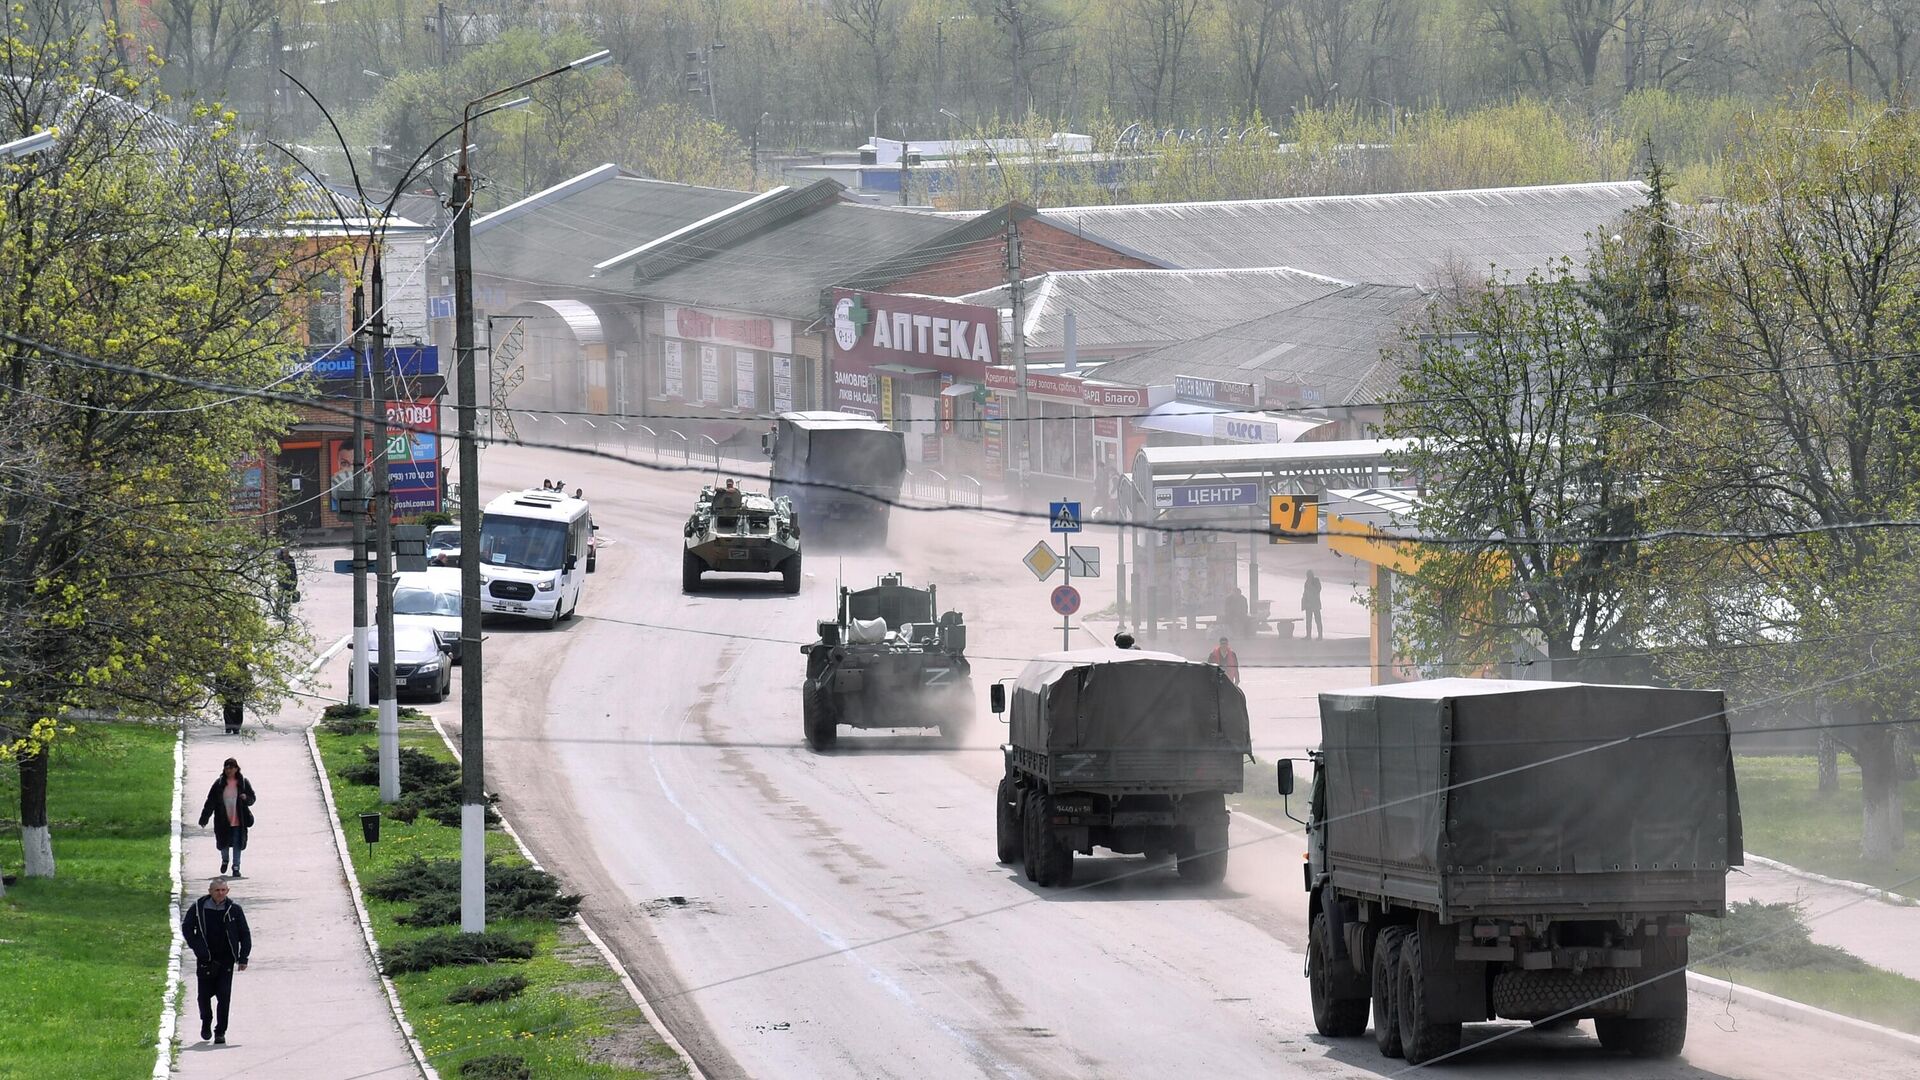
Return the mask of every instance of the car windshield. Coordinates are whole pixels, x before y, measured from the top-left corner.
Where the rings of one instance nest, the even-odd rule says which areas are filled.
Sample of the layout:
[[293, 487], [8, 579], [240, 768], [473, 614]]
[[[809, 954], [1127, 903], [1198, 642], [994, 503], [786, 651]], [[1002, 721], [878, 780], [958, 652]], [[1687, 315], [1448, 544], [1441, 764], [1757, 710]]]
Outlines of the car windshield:
[[564, 523], [490, 514], [484, 517], [480, 541], [480, 557], [483, 565], [504, 566], [538, 570], [553, 570], [561, 568], [566, 554], [567, 527]]
[[428, 544], [431, 549], [451, 549], [459, 546], [460, 536], [458, 530], [451, 530], [441, 531], [437, 530], [428, 538]]
[[459, 594], [442, 592], [419, 588], [402, 588], [394, 590], [394, 613], [404, 615], [423, 615], [456, 616], [461, 615]]

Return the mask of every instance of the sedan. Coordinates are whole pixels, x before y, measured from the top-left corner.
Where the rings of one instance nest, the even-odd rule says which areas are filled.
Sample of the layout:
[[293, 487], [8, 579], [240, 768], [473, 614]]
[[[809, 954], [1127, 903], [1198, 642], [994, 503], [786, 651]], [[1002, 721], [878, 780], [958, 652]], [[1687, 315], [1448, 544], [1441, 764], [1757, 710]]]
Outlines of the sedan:
[[[394, 632], [394, 681], [396, 698], [403, 698], [411, 695], [434, 703], [443, 702], [450, 691], [452, 660], [432, 630], [419, 625], [396, 625]], [[369, 661], [377, 667], [379, 643], [377, 629], [368, 633]]]

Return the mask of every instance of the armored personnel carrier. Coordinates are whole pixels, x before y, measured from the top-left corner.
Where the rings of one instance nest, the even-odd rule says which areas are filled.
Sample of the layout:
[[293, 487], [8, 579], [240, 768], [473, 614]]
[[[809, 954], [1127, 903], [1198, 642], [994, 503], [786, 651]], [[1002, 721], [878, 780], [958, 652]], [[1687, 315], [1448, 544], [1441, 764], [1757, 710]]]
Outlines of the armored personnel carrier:
[[704, 572], [739, 573], [780, 573], [787, 594], [799, 593], [802, 563], [799, 527], [789, 500], [736, 489], [704, 487], [694, 510], [686, 523], [683, 562], [683, 591], [698, 591]]
[[881, 576], [873, 588], [858, 590], [841, 587], [835, 620], [818, 622], [818, 641], [800, 647], [808, 659], [803, 692], [803, 719], [806, 742], [816, 752], [833, 748], [840, 724], [857, 728], [936, 727], [947, 741], [958, 737], [974, 707], [969, 665], [965, 657], [966, 629], [960, 611], [939, 612], [935, 587], [911, 588], [898, 573]]

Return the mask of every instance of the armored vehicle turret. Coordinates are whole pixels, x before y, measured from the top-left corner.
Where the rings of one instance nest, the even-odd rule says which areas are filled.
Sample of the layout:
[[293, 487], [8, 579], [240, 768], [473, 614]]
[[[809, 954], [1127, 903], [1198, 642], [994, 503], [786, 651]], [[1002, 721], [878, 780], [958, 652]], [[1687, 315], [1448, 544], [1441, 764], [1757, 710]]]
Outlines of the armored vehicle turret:
[[947, 741], [958, 737], [974, 707], [969, 665], [965, 657], [966, 629], [960, 611], [938, 612], [936, 588], [909, 588], [898, 573], [881, 576], [873, 588], [858, 590], [841, 587], [834, 620], [818, 623], [818, 640], [800, 647], [808, 659], [803, 691], [804, 733], [809, 746], [818, 751], [833, 748], [840, 724], [858, 728], [935, 727]]
[[740, 573], [781, 573], [786, 593], [799, 593], [802, 563], [799, 527], [789, 500], [729, 487], [704, 487], [684, 529], [683, 591], [692, 592], [700, 589], [703, 572]]

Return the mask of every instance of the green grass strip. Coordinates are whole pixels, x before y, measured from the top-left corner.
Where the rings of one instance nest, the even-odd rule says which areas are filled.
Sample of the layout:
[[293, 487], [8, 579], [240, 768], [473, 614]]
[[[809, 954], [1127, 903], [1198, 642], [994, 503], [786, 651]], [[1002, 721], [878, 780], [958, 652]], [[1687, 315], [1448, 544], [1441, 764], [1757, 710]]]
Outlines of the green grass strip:
[[[683, 1074], [677, 1056], [659, 1040], [610, 967], [570, 921], [490, 921], [488, 929], [534, 941], [533, 960], [441, 968], [396, 976], [394, 980], [410, 1022], [435, 1068], [449, 1080], [463, 1077], [463, 1064], [503, 1053], [523, 1057], [533, 1078], [560, 1080], [673, 1076]], [[356, 871], [362, 882], [409, 858], [458, 859], [460, 830], [436, 823], [423, 814], [410, 825], [390, 818], [382, 819], [381, 840], [370, 853], [361, 838], [360, 813], [380, 810], [377, 788], [345, 782], [341, 769], [363, 760], [361, 748], [375, 746], [375, 735], [330, 735], [323, 726], [317, 736]], [[365, 902], [381, 949], [446, 931], [401, 926], [395, 919], [414, 905], [366, 898]], [[509, 1000], [453, 1005], [446, 998], [461, 987], [492, 982], [510, 974], [526, 978], [529, 988]], [[452, 756], [428, 723], [402, 722], [402, 744], [451, 762]], [[489, 858], [514, 865], [526, 862], [510, 837], [497, 831], [487, 835]]]
[[[57, 877], [17, 881], [0, 904], [0, 1074], [38, 1077], [145, 1076], [154, 1068], [154, 1043], [171, 940], [169, 901], [175, 727], [131, 724], [90, 724], [56, 743], [51, 764], [49, 810]], [[17, 773], [10, 764], [0, 771], [0, 834], [17, 848], [19, 790]]]
[[1857, 767], [1843, 755], [1840, 762], [1839, 791], [1823, 795], [1818, 792], [1817, 762], [1813, 757], [1741, 756], [1735, 760], [1747, 850], [1810, 871], [1841, 879], [1861, 882], [1910, 895], [1920, 894], [1920, 886], [1909, 880], [1920, 873], [1920, 780], [1904, 785], [1907, 830], [1905, 849], [1889, 862], [1868, 862], [1860, 857], [1862, 826], [1861, 778]]

